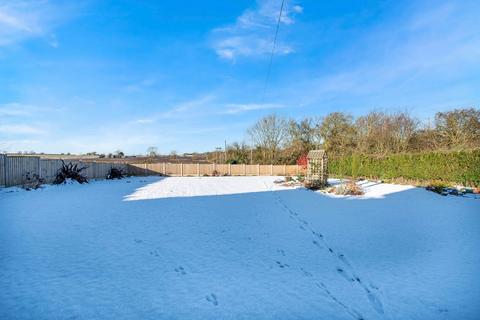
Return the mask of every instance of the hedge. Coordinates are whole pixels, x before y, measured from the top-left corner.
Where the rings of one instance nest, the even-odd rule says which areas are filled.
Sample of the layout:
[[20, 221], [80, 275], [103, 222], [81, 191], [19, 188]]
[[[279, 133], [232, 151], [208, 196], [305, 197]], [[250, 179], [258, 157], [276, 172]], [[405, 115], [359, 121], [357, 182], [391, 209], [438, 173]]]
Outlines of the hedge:
[[457, 183], [469, 186], [480, 186], [480, 150], [474, 150], [472, 151], [448, 152], [436, 152], [417, 154], [398, 154], [382, 157], [378, 157], [363, 155], [354, 155], [337, 158], [329, 159], [329, 171], [330, 175], [340, 177], [358, 177], [390, 180], [400, 178], [405, 180], [434, 181], [439, 181], [447, 183]]

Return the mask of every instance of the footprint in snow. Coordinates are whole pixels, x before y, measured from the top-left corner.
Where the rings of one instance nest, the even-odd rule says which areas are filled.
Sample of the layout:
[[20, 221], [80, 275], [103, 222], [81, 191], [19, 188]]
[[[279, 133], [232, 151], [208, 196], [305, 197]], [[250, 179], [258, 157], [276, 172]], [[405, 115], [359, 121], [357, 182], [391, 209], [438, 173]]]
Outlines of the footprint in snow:
[[367, 294], [367, 296], [373, 308], [380, 314], [384, 314], [383, 304], [381, 302], [376, 295], [371, 292], [368, 288], [365, 288], [365, 290]]
[[156, 257], [159, 257], [160, 255], [158, 251], [159, 250], [152, 250], [154, 251], [150, 251], [150, 255], [152, 255]]
[[312, 243], [316, 246], [320, 248], [322, 247], [319, 242], [315, 241], [317, 240], [312, 240]]
[[205, 297], [206, 300], [210, 302], [215, 306], [219, 305], [218, 304], [218, 301], [216, 295], [213, 293], [210, 294]]
[[181, 266], [178, 267], [174, 269], [176, 273], [180, 274], [181, 275], [186, 275], [186, 273], [185, 269]]
[[351, 267], [351, 265], [344, 255], [345, 254], [340, 254], [342, 253], [338, 254], [338, 258], [346, 265], [350, 267]]
[[281, 262], [280, 261], [276, 261], [276, 264], [281, 268], [289, 267], [289, 265]]
[[313, 274], [309, 272], [302, 268], [299, 269], [301, 270], [303, 275], [306, 277], [313, 277]]
[[136, 239], [134, 240], [136, 244], [144, 243], [143, 242], [143, 240], [139, 239]]
[[339, 275], [340, 275], [346, 280], [350, 282], [355, 282], [355, 279], [351, 277], [347, 274], [345, 270], [340, 267], [336, 267], [336, 270]]

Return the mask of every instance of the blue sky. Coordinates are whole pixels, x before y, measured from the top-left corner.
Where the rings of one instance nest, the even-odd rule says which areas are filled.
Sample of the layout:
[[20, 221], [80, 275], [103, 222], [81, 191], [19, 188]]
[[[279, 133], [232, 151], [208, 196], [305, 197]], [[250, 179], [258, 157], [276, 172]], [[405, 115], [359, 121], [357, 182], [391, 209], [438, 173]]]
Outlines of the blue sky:
[[249, 142], [245, 132], [259, 117], [273, 112], [286, 117], [299, 119], [306, 116], [321, 116], [333, 111], [344, 111], [356, 115], [373, 110], [406, 110], [427, 121], [435, 112], [458, 107], [480, 106], [480, 1], [352, 1], [286, 0], [269, 82], [263, 101], [262, 95], [280, 0], [190, 1], [96, 1], [0, 0], [0, 151], [32, 150], [47, 152], [109, 152], [120, 149], [128, 153], [144, 153], [149, 146], [157, 146], [162, 153], [204, 151], [223, 145], [224, 140]]

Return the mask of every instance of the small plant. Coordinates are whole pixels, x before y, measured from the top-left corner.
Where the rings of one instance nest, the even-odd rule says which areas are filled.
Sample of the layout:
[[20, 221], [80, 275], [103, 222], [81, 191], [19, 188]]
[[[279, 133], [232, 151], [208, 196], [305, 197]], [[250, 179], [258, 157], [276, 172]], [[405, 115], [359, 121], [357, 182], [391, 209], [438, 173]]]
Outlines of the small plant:
[[310, 181], [312, 180], [306, 181], [305, 179], [304, 183], [304, 187], [311, 190], [317, 190], [322, 189], [326, 187], [328, 186], [324, 184], [319, 181]]
[[335, 194], [340, 195], [363, 195], [364, 193], [361, 187], [354, 182], [350, 181], [335, 188]]
[[306, 169], [308, 164], [308, 159], [306, 154], [305, 154], [301, 156], [297, 159], [297, 161], [296, 162], [298, 166], [299, 166], [303, 169]]
[[111, 167], [108, 174], [106, 178], [109, 179], [121, 179], [125, 177], [125, 173], [124, 173], [123, 169], [115, 167]]
[[30, 190], [34, 190], [40, 188], [43, 183], [45, 182], [39, 175], [35, 173], [31, 174], [32, 173], [28, 172], [25, 175], [25, 180], [24, 178], [25, 183], [21, 187], [29, 191]]
[[212, 176], [221, 176], [221, 174], [216, 170], [215, 169], [212, 173]]
[[61, 168], [57, 171], [56, 177], [53, 183], [56, 184], [61, 184], [65, 183], [69, 179], [76, 181], [81, 184], [85, 183], [89, 183], [86, 177], [80, 172], [84, 171], [87, 167], [85, 166], [79, 167], [78, 164], [74, 164], [70, 161], [67, 165], [62, 159], [62, 164]]
[[426, 188], [426, 190], [434, 192], [441, 195], [447, 195], [446, 189], [447, 187], [446, 185], [439, 183], [430, 183]]

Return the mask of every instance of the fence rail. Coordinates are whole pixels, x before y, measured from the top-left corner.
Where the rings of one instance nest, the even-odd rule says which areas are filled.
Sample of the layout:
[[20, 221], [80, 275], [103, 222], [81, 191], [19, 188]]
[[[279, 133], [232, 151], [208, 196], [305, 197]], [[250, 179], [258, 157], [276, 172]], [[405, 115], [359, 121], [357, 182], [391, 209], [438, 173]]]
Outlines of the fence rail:
[[[181, 163], [113, 163], [86, 161], [66, 160], [66, 162], [77, 163], [88, 168], [83, 172], [88, 179], [105, 179], [112, 167], [120, 168], [129, 175], [140, 176], [156, 175], [177, 176], [209, 176], [220, 175], [243, 176], [290, 176], [300, 174], [304, 174], [305, 170], [296, 165], [267, 165], [227, 164]], [[42, 179], [47, 183], [52, 183], [58, 170], [61, 166], [61, 160], [53, 159], [42, 159], [39, 157], [12, 156], [0, 155], [0, 187], [22, 186], [34, 179], [38, 178]]]

